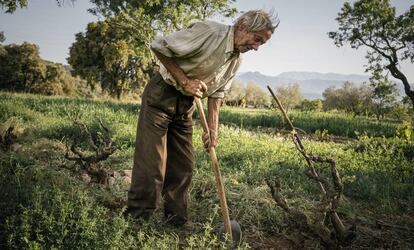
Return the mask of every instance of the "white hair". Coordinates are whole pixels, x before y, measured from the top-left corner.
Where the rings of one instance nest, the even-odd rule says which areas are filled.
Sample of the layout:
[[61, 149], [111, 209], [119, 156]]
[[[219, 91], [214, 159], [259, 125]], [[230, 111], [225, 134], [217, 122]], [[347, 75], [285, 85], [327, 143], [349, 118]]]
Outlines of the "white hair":
[[246, 31], [252, 32], [256, 32], [266, 30], [268, 30], [274, 33], [274, 31], [278, 26], [280, 22], [276, 13], [272, 10], [270, 12], [266, 12], [262, 10], [252, 10], [248, 11], [243, 14], [235, 21], [234, 26], [238, 27], [242, 25], [245, 27]]

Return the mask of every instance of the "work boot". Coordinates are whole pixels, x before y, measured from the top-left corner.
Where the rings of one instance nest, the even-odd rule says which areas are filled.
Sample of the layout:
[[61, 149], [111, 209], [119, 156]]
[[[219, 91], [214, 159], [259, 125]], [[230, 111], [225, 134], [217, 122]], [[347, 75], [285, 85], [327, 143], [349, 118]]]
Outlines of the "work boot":
[[194, 231], [196, 228], [196, 224], [189, 220], [184, 221], [179, 219], [169, 218], [165, 222], [172, 226], [178, 229], [186, 231]]
[[145, 211], [145, 209], [141, 208], [135, 208], [127, 207], [127, 208], [123, 213], [125, 217], [131, 216], [134, 220], [141, 219], [147, 221], [152, 216], [152, 212]]
[[165, 214], [165, 218], [167, 223], [176, 227], [181, 227], [185, 225], [188, 221], [186, 218], [179, 217], [176, 215], [171, 214], [167, 213], [169, 214]]

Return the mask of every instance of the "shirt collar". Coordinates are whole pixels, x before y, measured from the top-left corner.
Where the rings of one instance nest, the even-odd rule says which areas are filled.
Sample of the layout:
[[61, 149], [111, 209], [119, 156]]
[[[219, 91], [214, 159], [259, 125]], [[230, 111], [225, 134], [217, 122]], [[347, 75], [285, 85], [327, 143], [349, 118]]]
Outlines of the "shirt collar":
[[225, 53], [233, 53], [234, 49], [234, 26], [230, 26], [229, 31], [229, 33], [227, 37], [227, 41]]

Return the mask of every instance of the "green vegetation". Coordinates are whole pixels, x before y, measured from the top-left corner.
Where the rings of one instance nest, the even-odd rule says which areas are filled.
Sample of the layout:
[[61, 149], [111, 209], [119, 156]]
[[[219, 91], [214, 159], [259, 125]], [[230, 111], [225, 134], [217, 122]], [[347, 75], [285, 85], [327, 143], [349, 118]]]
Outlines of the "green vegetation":
[[0, 7], [5, 10], [6, 13], [13, 13], [18, 7], [22, 8], [27, 6], [27, 0], [4, 0], [0, 1]]
[[[359, 135], [364, 134], [376, 137], [382, 136], [389, 137], [394, 137], [402, 128], [401, 123], [391, 122], [380, 122], [369, 118], [340, 113], [330, 112], [305, 112], [291, 111], [289, 116], [295, 126], [307, 133], [313, 133], [322, 132], [337, 136], [355, 138]], [[246, 109], [225, 107], [220, 113], [220, 118], [221, 122], [231, 125], [240, 127], [253, 129], [258, 127], [265, 128], [276, 128], [276, 130], [289, 129], [288, 124], [285, 123], [281, 113], [274, 110], [266, 109]]]
[[88, 89], [83, 80], [73, 77], [70, 73], [63, 65], [46, 61], [40, 58], [38, 45], [25, 42], [20, 45], [15, 44], [3, 45], [0, 44], [0, 90], [6, 91], [32, 93], [36, 93], [48, 95], [67, 95], [71, 96], [80, 95], [84, 96], [88, 94]]
[[385, 118], [389, 118], [399, 120], [408, 120], [413, 114], [413, 110], [407, 105], [405, 101], [397, 101], [399, 95], [397, 90], [395, 84], [389, 81], [387, 76], [382, 76], [379, 70], [377, 70], [370, 79], [370, 84], [368, 85], [357, 86], [350, 82], [344, 82], [340, 88], [329, 87], [323, 91], [323, 108], [325, 111], [334, 110], [342, 111], [351, 114], [375, 117], [379, 120], [384, 120]]
[[[202, 149], [200, 128], [196, 125], [194, 139], [196, 151], [196, 166], [191, 190], [190, 217], [195, 224], [193, 229], [174, 228], [164, 221], [160, 212], [146, 223], [122, 217], [128, 186], [122, 183], [116, 183], [112, 186], [83, 182], [77, 173], [67, 170], [74, 163], [64, 159], [66, 138], [79, 135], [71, 121], [76, 118], [90, 127], [93, 134], [99, 132], [98, 117], [108, 126], [120, 147], [104, 164], [114, 170], [126, 170], [131, 169], [138, 104], [59, 97], [48, 97], [31, 95], [0, 93], [1, 133], [12, 123], [21, 130], [12, 148], [1, 152], [0, 187], [3, 193], [0, 202], [0, 249], [159, 249], [208, 249], [227, 248], [225, 244], [219, 243], [214, 232], [221, 221], [213, 175], [208, 156]], [[282, 185], [282, 191], [290, 205], [303, 210], [312, 218], [312, 211], [318, 198], [317, 186], [304, 175], [306, 163], [288, 138], [258, 131], [245, 130], [246, 127], [264, 126], [281, 130], [283, 124], [275, 111], [224, 108], [221, 121], [232, 122], [239, 126], [221, 125], [219, 145], [217, 152], [225, 182], [231, 216], [241, 223], [245, 238], [241, 249], [273, 247], [289, 230], [283, 211], [273, 201], [264, 179], [279, 179]], [[414, 205], [414, 147], [408, 123], [403, 129], [395, 124], [383, 124], [357, 117], [349, 118], [336, 114], [328, 114], [321, 119], [322, 113], [295, 113], [291, 116], [295, 125], [306, 130], [323, 129], [326, 123], [322, 123], [317, 128], [318, 121], [326, 120], [338, 126], [338, 133], [346, 137], [345, 128], [351, 126], [362, 134], [372, 135], [387, 134], [390, 138], [359, 135], [358, 140], [342, 144], [331, 142], [319, 142], [304, 140], [305, 147], [314, 154], [336, 158], [342, 177], [346, 180], [344, 194], [339, 210], [341, 218], [358, 223], [367, 215], [360, 211], [368, 210], [385, 220], [382, 214], [412, 214]], [[379, 247], [396, 240], [401, 248], [411, 248], [414, 244], [409, 238], [410, 231], [385, 231], [381, 240], [363, 233], [353, 244], [355, 248], [366, 246]], [[410, 226], [402, 219], [390, 221], [404, 227]], [[395, 130], [401, 131], [396, 138]], [[358, 124], [358, 119], [366, 121]]]

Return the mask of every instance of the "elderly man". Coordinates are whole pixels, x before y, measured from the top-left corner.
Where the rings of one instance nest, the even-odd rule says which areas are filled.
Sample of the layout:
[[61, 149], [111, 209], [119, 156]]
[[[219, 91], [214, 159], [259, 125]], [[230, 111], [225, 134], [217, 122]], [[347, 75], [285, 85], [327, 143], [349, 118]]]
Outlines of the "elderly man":
[[183, 225], [187, 220], [187, 206], [188, 188], [191, 181], [193, 168], [195, 164], [192, 140], [192, 115], [195, 108], [193, 102], [195, 97], [203, 98], [208, 96], [208, 123], [211, 137], [208, 141], [208, 135], [203, 134], [203, 143], [206, 148], [217, 145], [219, 110], [222, 98], [228, 90], [241, 62], [240, 54], [252, 50], [256, 50], [269, 40], [278, 24], [277, 18], [261, 10], [253, 10], [245, 13], [237, 19], [234, 25], [225, 25], [209, 21], [195, 23], [188, 28], [171, 34], [165, 37], [159, 37], [153, 41], [150, 47], [161, 63], [159, 72], [150, 81], [145, 88], [142, 98], [142, 104], [138, 121], [137, 133], [131, 186], [128, 195], [128, 207], [127, 212], [134, 217], [148, 218], [160, 205], [162, 196], [164, 200], [164, 212], [167, 219], [175, 225]]

